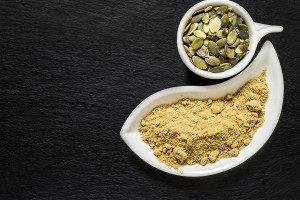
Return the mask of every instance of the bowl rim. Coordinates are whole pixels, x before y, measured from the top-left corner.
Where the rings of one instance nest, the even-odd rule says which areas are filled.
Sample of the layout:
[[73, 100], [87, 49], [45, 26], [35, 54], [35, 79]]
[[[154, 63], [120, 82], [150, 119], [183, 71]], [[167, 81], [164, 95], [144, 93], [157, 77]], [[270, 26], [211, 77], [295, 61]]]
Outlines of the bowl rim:
[[[203, 77], [211, 79], [222, 79], [230, 77], [239, 73], [248, 65], [255, 53], [257, 45], [259, 40], [256, 35], [255, 24], [248, 12], [244, 8], [238, 4], [229, 0], [205, 0], [194, 5], [186, 12], [182, 18], [178, 27], [177, 36], [177, 46], [179, 54], [182, 60], [187, 67], [196, 74]], [[194, 12], [199, 9], [209, 6], [210, 5], [228, 5], [233, 8], [233, 11], [243, 18], [249, 28], [249, 41], [250, 39], [249, 51], [246, 56], [233, 67], [230, 69], [223, 72], [218, 73], [214, 73], [202, 70], [198, 68], [191, 63], [188, 56], [185, 52], [182, 39], [183, 35], [183, 30], [189, 17], [191, 17]]]

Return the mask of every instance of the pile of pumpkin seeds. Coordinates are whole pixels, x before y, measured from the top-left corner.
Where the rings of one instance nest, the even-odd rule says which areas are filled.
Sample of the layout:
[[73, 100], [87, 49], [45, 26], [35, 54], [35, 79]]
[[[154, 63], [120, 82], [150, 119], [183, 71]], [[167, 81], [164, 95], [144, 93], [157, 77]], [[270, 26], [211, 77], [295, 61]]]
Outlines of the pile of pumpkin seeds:
[[239, 16], [234, 12], [233, 13], [232, 8], [225, 5], [220, 6], [209, 6], [203, 9], [197, 10], [188, 21], [183, 33], [184, 48], [192, 63], [197, 67], [203, 70], [217, 73], [218, 72], [222, 72], [231, 68], [237, 64], [242, 59], [243, 59], [248, 52], [249, 42], [248, 26], [244, 22], [243, 18]]

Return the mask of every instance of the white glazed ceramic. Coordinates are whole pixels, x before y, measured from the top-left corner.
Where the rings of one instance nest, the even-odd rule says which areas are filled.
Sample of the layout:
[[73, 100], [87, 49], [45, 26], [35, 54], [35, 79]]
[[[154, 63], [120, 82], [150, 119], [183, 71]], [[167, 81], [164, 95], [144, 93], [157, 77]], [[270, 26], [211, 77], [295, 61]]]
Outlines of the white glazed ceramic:
[[[169, 88], [158, 92], [150, 96], [138, 105], [129, 116], [123, 126], [120, 134], [125, 143], [128, 145], [133, 152], [150, 165], [168, 173], [182, 176], [195, 177], [211, 175], [225, 171], [238, 165], [245, 161], [253, 155], [265, 144], [275, 128], [280, 116], [283, 100], [284, 87], [282, 71], [276, 52], [271, 42], [267, 41], [263, 46], [260, 52], [250, 66], [234, 78], [220, 84], [208, 86], [186, 86]], [[186, 166], [182, 167], [177, 170], [173, 169], [158, 161], [150, 148], [142, 139], [138, 129], [141, 119], [147, 115], [152, 109], [162, 104], [170, 104], [182, 98], [187, 97], [199, 99], [205, 99], [209, 98], [216, 99], [235, 92], [249, 80], [259, 76], [264, 68], [268, 69], [266, 78], [269, 89], [269, 98], [266, 103], [265, 121], [262, 127], [259, 128], [250, 144], [242, 150], [238, 156], [233, 158], [222, 159], [214, 164], [209, 164], [205, 166], [198, 165]]]
[[[279, 26], [274, 26], [257, 23], [253, 22], [252, 18], [245, 9], [236, 3], [228, 0], [205, 0], [195, 5], [188, 10], [183, 17], [179, 25], [177, 35], [177, 46], [179, 54], [182, 60], [189, 69], [200, 76], [211, 79], [221, 79], [233, 76], [241, 71], [248, 65], [255, 53], [258, 43], [262, 37], [270, 33], [275, 32], [282, 32], [283, 27]], [[248, 26], [249, 32], [249, 38], [250, 42], [248, 54], [235, 66], [232, 68], [223, 72], [218, 73], [214, 73], [202, 70], [196, 67], [190, 62], [189, 58], [184, 49], [183, 44], [184, 46], [182, 39], [183, 35], [182, 33], [185, 27], [187, 19], [191, 17], [194, 12], [199, 9], [206, 7], [210, 5], [216, 6], [219, 5], [227, 5], [232, 7], [234, 12], [241, 16], [244, 20]]]

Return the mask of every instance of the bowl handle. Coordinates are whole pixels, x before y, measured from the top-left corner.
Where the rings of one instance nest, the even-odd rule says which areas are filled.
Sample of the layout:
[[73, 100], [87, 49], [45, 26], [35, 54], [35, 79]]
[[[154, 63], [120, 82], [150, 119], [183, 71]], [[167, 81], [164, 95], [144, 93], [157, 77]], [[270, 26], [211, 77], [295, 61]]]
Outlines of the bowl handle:
[[263, 37], [268, 34], [271, 33], [277, 32], [281, 32], [283, 31], [283, 27], [281, 26], [268, 25], [259, 23], [254, 23], [256, 28], [258, 39], [258, 41]]

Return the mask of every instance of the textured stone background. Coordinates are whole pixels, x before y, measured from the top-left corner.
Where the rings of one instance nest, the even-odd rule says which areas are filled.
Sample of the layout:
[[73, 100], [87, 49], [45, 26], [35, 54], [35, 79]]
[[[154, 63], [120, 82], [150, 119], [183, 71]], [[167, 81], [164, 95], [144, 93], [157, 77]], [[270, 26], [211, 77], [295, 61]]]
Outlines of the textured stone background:
[[260, 45], [267, 39], [273, 43], [281, 61], [285, 83], [285, 96], [283, 110], [279, 123], [271, 138], [259, 152], [245, 163], [229, 171], [213, 176], [201, 178], [186, 178], [174, 176], [161, 172], [151, 167], [133, 154], [121, 139], [119, 133], [122, 125], [132, 110], [144, 99], [153, 93], [172, 86], [214, 84], [219, 82], [198, 77], [188, 70], [180, 59], [176, 47], [176, 37], [177, 27], [184, 13], [198, 1], [176, 0], [163, 1], [157, 0], [144, 1], [140, 0], [115, 1], [109, 0], [94, 0], [78, 1], [64, 0], [32, 1], [2, 0], [0, 4], [0, 115], [0, 157], [0, 199], [178, 199], [300, 199], [300, 131], [299, 76], [300, 72], [299, 35], [300, 3], [296, 0], [256, 0], [236, 1], [246, 8], [256, 22], [284, 25], [284, 33], [267, 35]]

